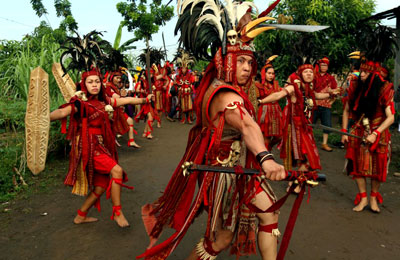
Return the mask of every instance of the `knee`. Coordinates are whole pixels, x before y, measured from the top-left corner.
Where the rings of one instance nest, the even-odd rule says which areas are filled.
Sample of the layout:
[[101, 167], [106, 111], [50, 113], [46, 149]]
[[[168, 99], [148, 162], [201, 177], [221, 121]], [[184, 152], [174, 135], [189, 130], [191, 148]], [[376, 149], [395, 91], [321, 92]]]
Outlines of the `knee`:
[[102, 195], [105, 191], [106, 189], [103, 187], [99, 186], [95, 186], [94, 191], [97, 195]]
[[130, 125], [134, 124], [133, 123], [133, 119], [130, 117], [127, 118], [127, 123]]
[[215, 250], [217, 251], [221, 251], [227, 248], [231, 243], [233, 239], [233, 233], [228, 231], [220, 234], [218, 234], [217, 239], [215, 242]]
[[118, 178], [118, 179], [122, 178], [123, 173], [123, 169], [118, 165], [115, 165], [113, 169], [111, 170], [111, 174], [113, 178]]

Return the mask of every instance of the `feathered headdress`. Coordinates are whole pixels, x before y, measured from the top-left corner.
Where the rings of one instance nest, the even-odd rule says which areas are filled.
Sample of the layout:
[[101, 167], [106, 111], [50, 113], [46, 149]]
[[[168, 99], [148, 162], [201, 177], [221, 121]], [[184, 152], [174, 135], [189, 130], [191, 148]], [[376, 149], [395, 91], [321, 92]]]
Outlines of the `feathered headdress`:
[[382, 64], [390, 58], [395, 56], [395, 51], [398, 47], [395, 39], [396, 37], [394, 30], [386, 26], [379, 25], [373, 29], [367, 25], [363, 25], [365, 26], [361, 26], [357, 37], [360, 44], [360, 51], [353, 52], [349, 54], [349, 58], [356, 59], [360, 59], [361, 62], [360, 69], [370, 72], [379, 72], [382, 67]]
[[181, 68], [188, 68], [190, 64], [194, 64], [195, 63], [195, 59], [187, 52], [184, 49], [180, 48], [177, 52], [173, 61], [175, 61], [178, 67]]
[[266, 61], [264, 66], [262, 68], [260, 74], [261, 72], [261, 76], [262, 82], [260, 83], [264, 84], [265, 82], [265, 74], [268, 68], [273, 68], [272, 62], [276, 57], [277, 59], [278, 55], [274, 55], [270, 57], [266, 60]]
[[257, 25], [268, 20], [274, 20], [274, 18], [268, 17], [262, 17], [252, 21], [251, 13], [257, 16], [258, 10], [254, 3], [226, 0], [224, 6], [220, 1], [210, 0], [186, 0], [179, 1], [177, 6], [179, 18], [175, 29], [175, 33], [181, 32], [180, 42], [182, 43], [185, 49], [190, 51], [198, 59], [211, 60], [220, 47], [222, 50], [222, 55], [225, 55], [229, 46], [233, 46], [240, 43], [247, 43], [253, 39], [262, 32], [274, 28], [268, 27], [257, 28]]
[[[77, 89], [79, 89], [88, 95], [87, 89], [85, 83], [86, 77], [94, 75], [99, 76], [100, 80], [102, 78], [101, 69], [104, 65], [106, 56], [103, 52], [103, 47], [109, 43], [98, 37], [103, 35], [101, 33], [94, 30], [81, 38], [79, 34], [75, 31], [76, 37], [67, 37], [65, 45], [60, 48], [67, 49], [61, 54], [60, 61], [63, 70], [65, 74], [71, 70], [82, 72], [80, 83], [77, 85]], [[105, 100], [105, 92], [103, 89], [101, 92], [102, 99]]]
[[[150, 66], [151, 64], [155, 64], [159, 65], [164, 58], [164, 53], [161, 49], [151, 48], [150, 49]], [[143, 53], [139, 55], [138, 60], [141, 65], [146, 66], [146, 57], [147, 49], [143, 49]]]
[[87, 34], [82, 37], [75, 31], [76, 37], [67, 37], [65, 44], [61, 48], [66, 50], [61, 54], [60, 61], [64, 73], [68, 73], [70, 70], [83, 71], [89, 71], [94, 68], [98, 68], [104, 65], [104, 60], [106, 56], [103, 52], [102, 49], [108, 42], [104, 40], [101, 40], [102, 33], [94, 30]]

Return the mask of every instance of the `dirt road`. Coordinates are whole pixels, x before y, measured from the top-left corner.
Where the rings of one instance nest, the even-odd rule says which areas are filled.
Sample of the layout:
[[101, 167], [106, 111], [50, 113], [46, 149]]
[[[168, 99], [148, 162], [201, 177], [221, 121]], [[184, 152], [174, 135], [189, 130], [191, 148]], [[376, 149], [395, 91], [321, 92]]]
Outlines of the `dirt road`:
[[[184, 150], [186, 143], [187, 134], [191, 126], [177, 123], [163, 122], [163, 127], [155, 130], [153, 141], [137, 137], [137, 141], [143, 148], [135, 150], [127, 148], [125, 139], [120, 139], [123, 146], [119, 149], [120, 163], [127, 172], [130, 180], [128, 184], [136, 186], [134, 191], [123, 190], [122, 204], [125, 215], [131, 224], [130, 228], [122, 229], [109, 219], [111, 214], [111, 202], [102, 197], [102, 213], [91, 210], [90, 215], [100, 218], [98, 223], [76, 225], [72, 223], [76, 211], [83, 202], [83, 198], [71, 195], [70, 188], [63, 186], [61, 178], [59, 184], [51, 193], [34, 195], [26, 200], [15, 201], [8, 206], [11, 210], [6, 213], [0, 213], [1, 228], [0, 237], [0, 259], [133, 259], [144, 251], [148, 243], [144, 228], [141, 222], [140, 207], [144, 204], [155, 200], [166, 185]], [[304, 199], [287, 254], [285, 259], [399, 259], [400, 251], [400, 179], [389, 174], [387, 182], [380, 188], [384, 199], [380, 214], [374, 214], [368, 210], [358, 213], [352, 212], [353, 202], [356, 192], [355, 183], [342, 173], [344, 150], [336, 149], [331, 153], [320, 151], [323, 171], [327, 176], [327, 182], [312, 189], [309, 203]], [[185, 258], [205, 231], [205, 213], [196, 221], [170, 259], [180, 260]], [[295, 197], [292, 195], [281, 210], [279, 226], [282, 234]], [[285, 183], [272, 183], [278, 197], [283, 195]], [[218, 259], [236, 259], [224, 252]], [[259, 255], [240, 259], [260, 259]], [[166, 238], [170, 231], [162, 235]], [[143, 123], [138, 128], [142, 131]]]

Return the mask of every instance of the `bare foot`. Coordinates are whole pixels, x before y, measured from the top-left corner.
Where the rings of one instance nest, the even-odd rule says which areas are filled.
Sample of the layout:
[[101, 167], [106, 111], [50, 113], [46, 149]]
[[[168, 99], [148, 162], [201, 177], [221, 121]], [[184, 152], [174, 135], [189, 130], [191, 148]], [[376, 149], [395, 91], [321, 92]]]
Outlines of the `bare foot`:
[[358, 212], [360, 212], [364, 210], [362, 209], [366, 208], [364, 207], [368, 205], [368, 201], [367, 198], [361, 198], [361, 200], [359, 204], [353, 208], [353, 211]]
[[143, 133], [142, 136], [144, 139], [146, 137], [146, 133]]
[[135, 141], [132, 141], [128, 143], [129, 148], [130, 147], [138, 148], [142, 147], [138, 145]]
[[157, 122], [157, 128], [161, 128], [161, 123], [159, 122]]
[[147, 139], [152, 139], [153, 137], [150, 133], [148, 136], [147, 134]]
[[114, 215], [114, 220], [121, 228], [128, 227], [130, 226], [122, 211], [118, 211], [120, 212], [120, 216]]
[[378, 205], [378, 203], [376, 197], [371, 196], [370, 199], [370, 206], [371, 210], [375, 213], [380, 213], [380, 209]]
[[73, 223], [74, 222], [76, 224], [89, 223], [98, 221], [98, 219], [96, 218], [90, 217], [86, 217], [77, 215], [74, 219]]

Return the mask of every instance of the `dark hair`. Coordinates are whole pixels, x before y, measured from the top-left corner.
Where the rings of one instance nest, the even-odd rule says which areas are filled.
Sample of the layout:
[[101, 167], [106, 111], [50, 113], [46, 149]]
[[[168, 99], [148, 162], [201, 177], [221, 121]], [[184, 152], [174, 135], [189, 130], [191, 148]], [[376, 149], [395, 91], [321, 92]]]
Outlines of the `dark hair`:
[[[349, 107], [353, 109], [358, 98], [360, 94], [361, 95], [357, 109], [354, 111], [358, 118], [363, 114], [368, 118], [371, 119], [375, 112], [377, 107], [379, 98], [379, 94], [383, 85], [384, 85], [384, 81], [381, 80], [379, 76], [372, 73], [371, 72], [367, 79], [363, 82], [360, 76], [357, 82], [357, 87], [356, 87], [353, 100], [350, 100]], [[372, 79], [372, 84], [370, 90], [365, 98], [365, 93], [368, 89], [371, 82]]]

